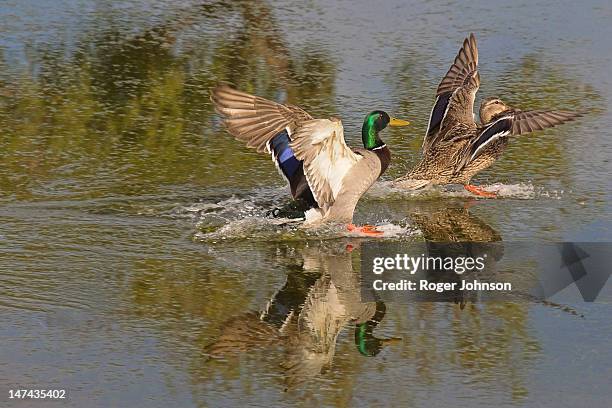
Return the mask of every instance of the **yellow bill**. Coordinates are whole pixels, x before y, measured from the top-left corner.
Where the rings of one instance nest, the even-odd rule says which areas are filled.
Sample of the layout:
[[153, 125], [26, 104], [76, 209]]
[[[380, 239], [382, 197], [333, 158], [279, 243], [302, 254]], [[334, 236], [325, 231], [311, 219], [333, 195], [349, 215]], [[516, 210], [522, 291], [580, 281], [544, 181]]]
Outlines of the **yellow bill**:
[[410, 124], [410, 122], [392, 117], [390, 119], [389, 125], [392, 126], [397, 127], [406, 126]]

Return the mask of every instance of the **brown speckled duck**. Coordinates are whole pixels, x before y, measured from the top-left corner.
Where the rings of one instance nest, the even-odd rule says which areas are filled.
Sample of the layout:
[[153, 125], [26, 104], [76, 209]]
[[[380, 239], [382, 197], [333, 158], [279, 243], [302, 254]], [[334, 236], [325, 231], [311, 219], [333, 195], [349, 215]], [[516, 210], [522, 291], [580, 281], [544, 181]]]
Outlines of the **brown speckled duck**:
[[395, 187], [409, 189], [418, 189], [435, 184], [461, 184], [473, 194], [486, 197], [496, 197], [495, 193], [489, 192], [470, 184], [472, 177], [493, 164], [501, 155], [508, 144], [510, 137], [548, 128], [573, 120], [581, 115], [573, 112], [557, 110], [544, 110], [524, 111], [508, 106], [497, 97], [485, 99], [481, 104], [479, 112], [481, 124], [475, 124], [473, 109], [475, 96], [480, 84], [480, 77], [478, 71], [478, 51], [474, 34], [470, 34], [459, 51], [452, 65], [438, 87], [422, 149], [423, 157], [419, 164], [406, 175], [394, 181]]

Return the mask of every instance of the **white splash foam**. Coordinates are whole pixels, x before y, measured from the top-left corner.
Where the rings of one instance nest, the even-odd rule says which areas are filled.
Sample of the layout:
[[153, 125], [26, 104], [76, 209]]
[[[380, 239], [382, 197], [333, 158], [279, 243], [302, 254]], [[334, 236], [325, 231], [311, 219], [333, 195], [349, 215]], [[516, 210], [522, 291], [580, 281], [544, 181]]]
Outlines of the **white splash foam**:
[[380, 225], [375, 225], [375, 229], [383, 233], [379, 235], [366, 234], [361, 232], [355, 231], [346, 231], [344, 235], [349, 236], [366, 237], [371, 238], [384, 239], [406, 237], [410, 237], [415, 235], [415, 231], [413, 228], [406, 226], [402, 226], [395, 224], [389, 223], [385, 223]]
[[[479, 198], [475, 195], [467, 191], [461, 185], [435, 185], [419, 190], [407, 190], [393, 186], [392, 181], [383, 181], [374, 184], [366, 194], [368, 197], [378, 199], [386, 199], [395, 197], [405, 199], [428, 199], [442, 197], [454, 197]], [[508, 184], [498, 183], [477, 186], [488, 192], [493, 192], [498, 194], [498, 198], [528, 199], [535, 199], [539, 197], [554, 198], [558, 198], [558, 192], [550, 192], [543, 189], [536, 189], [530, 181], [526, 183]]]
[[[225, 224], [210, 232], [200, 231], [193, 235], [195, 239], [208, 241], [229, 240], [249, 238], [250, 239], [268, 239], [275, 236], [280, 237], [286, 234], [290, 234], [298, 229], [296, 228], [301, 224], [301, 220], [282, 218], [249, 217], [245, 218], [227, 221]], [[200, 221], [198, 227], [203, 228]]]
[[326, 224], [315, 227], [305, 227], [302, 219], [247, 217], [231, 220], [215, 225], [206, 224], [202, 219], [198, 224], [200, 231], [194, 234], [194, 239], [209, 242], [227, 241], [247, 239], [259, 241], [270, 240], [298, 240], [321, 239], [333, 239], [347, 237], [355, 237], [376, 239], [405, 238], [412, 237], [420, 233], [412, 227], [399, 225], [389, 222], [384, 222], [374, 227], [383, 234], [377, 235], [348, 230], [345, 224]]

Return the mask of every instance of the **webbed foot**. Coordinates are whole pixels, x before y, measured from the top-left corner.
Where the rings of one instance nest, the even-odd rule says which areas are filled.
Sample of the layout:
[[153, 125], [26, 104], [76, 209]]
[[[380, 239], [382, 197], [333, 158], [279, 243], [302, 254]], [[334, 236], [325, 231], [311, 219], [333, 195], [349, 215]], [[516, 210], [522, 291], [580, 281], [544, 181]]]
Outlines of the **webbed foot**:
[[377, 229], [376, 226], [366, 224], [362, 226], [357, 226], [353, 224], [348, 224], [347, 227], [348, 231], [362, 233], [366, 235], [380, 236], [384, 234], [384, 232]]
[[466, 190], [475, 195], [488, 198], [497, 198], [498, 194], [493, 192], [489, 192], [479, 187], [473, 185], [467, 184], [469, 185], [464, 185], [465, 190]]

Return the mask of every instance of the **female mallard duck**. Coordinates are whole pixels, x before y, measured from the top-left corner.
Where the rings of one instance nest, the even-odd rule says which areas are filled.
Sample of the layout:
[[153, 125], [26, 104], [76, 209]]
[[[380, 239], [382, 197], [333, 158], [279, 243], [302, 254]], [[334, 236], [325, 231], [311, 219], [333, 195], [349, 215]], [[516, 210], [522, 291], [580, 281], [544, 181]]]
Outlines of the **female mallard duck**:
[[311, 226], [326, 222], [335, 223], [347, 223], [349, 229], [369, 234], [380, 233], [370, 226], [356, 227], [351, 224], [355, 207], [359, 199], [387, 168], [390, 161], [390, 152], [378, 133], [388, 126], [404, 126], [409, 122], [393, 118], [383, 111], [374, 111], [366, 116], [362, 130], [363, 148], [350, 149], [345, 143], [342, 123], [338, 118], [316, 119], [299, 107], [277, 103], [233, 89], [223, 84], [212, 91], [212, 100], [218, 113], [223, 116], [225, 125], [230, 134], [261, 153], [268, 153], [289, 183], [294, 199], [304, 202], [307, 206], [305, 226]]
[[471, 33], [469, 38], [465, 39], [452, 65], [437, 89], [436, 100], [431, 113], [428, 127], [423, 144], [423, 157], [419, 164], [405, 176], [395, 180], [394, 185], [401, 188], [418, 189], [433, 184], [463, 184], [466, 190], [474, 194], [487, 197], [496, 197], [496, 194], [488, 192], [470, 184], [471, 178], [482, 170], [489, 167], [499, 158], [506, 147], [510, 137], [554, 126], [572, 120], [581, 115], [570, 111], [550, 110], [522, 111], [506, 105], [498, 98], [485, 99], [481, 104], [479, 113], [481, 124], [477, 125], [474, 120], [473, 105], [480, 83], [478, 68], [478, 52], [475, 36]]

